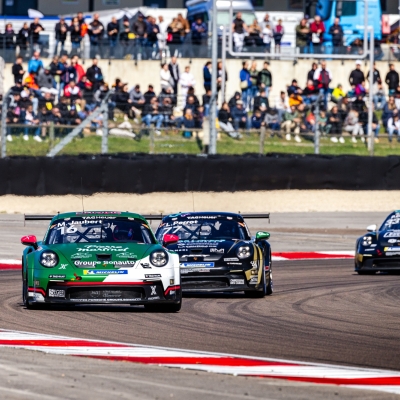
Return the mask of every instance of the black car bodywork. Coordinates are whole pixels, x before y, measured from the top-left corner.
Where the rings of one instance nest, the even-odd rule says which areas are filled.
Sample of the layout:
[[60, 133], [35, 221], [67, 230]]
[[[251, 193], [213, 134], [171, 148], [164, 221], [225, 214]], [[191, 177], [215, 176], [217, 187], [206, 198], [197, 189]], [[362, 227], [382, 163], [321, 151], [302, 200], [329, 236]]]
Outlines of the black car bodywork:
[[372, 225], [367, 228], [368, 233], [357, 239], [356, 245], [355, 262], [355, 271], [361, 274], [373, 274], [379, 271], [384, 272], [400, 271], [400, 209], [391, 213], [385, 220], [378, 230], [376, 225]]
[[[231, 292], [244, 291], [248, 296], [262, 297], [273, 293], [273, 285], [271, 267], [271, 248], [268, 242], [269, 232], [258, 232], [255, 238], [252, 238], [242, 215], [233, 213], [215, 212], [190, 212], [164, 216], [155, 236], [161, 241], [165, 234], [179, 235], [179, 242], [168, 246], [168, 250], [176, 251], [179, 255], [181, 276], [181, 286], [183, 292]], [[258, 218], [254, 214], [252, 218]]]

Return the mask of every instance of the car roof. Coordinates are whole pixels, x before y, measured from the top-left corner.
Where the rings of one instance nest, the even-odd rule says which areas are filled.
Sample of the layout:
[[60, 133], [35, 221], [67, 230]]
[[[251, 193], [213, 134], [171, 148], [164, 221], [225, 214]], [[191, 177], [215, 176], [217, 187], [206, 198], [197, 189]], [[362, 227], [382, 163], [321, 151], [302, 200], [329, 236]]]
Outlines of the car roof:
[[147, 221], [144, 217], [139, 214], [134, 213], [130, 212], [108, 211], [81, 211], [79, 212], [74, 212], [60, 213], [53, 217], [53, 221], [60, 219], [70, 218], [77, 217], [87, 217], [91, 216], [96, 217], [117, 217], [130, 218], [139, 219], [143, 221]]
[[239, 214], [238, 213], [222, 212], [178, 212], [180, 213], [172, 214], [168, 215], [163, 218], [163, 221], [167, 221], [176, 218], [196, 217], [208, 216], [217, 217], [229, 217], [234, 218], [238, 220], [243, 221], [243, 217]]

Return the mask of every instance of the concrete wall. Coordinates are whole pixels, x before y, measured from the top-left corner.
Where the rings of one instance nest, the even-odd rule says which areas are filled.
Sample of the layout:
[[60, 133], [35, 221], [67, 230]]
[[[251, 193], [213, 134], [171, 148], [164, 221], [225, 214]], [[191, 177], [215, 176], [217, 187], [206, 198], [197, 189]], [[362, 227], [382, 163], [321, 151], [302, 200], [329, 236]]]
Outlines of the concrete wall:
[[[140, 61], [136, 67], [134, 61], [120, 60], [112, 61], [109, 65], [108, 60], [100, 60], [99, 64], [108, 83], [112, 84], [117, 77], [131, 86], [140, 83], [142, 91], [146, 91], [149, 84], [153, 84], [157, 94], [160, 90], [160, 63], [156, 61]], [[273, 76], [273, 87], [270, 98], [273, 105], [281, 90], [286, 90], [286, 86], [291, 84], [292, 79], [297, 79], [300, 87], [305, 87], [307, 74], [311, 67], [311, 61], [307, 60], [302, 60], [295, 65], [289, 61], [271, 61], [270, 69]], [[347, 61], [342, 65], [342, 61], [327, 61], [328, 67], [332, 73], [333, 77], [331, 86], [332, 88], [341, 83], [346, 91], [350, 88], [348, 80], [350, 73], [355, 67], [354, 61]], [[232, 59], [227, 61], [228, 80], [226, 94], [229, 99], [236, 91], [240, 91], [239, 78], [239, 72], [242, 67], [241, 60]], [[196, 94], [200, 96], [204, 94], [203, 81], [203, 66], [207, 60], [199, 59], [192, 61], [191, 70], [196, 80]], [[13, 78], [11, 74], [11, 65], [7, 64], [5, 70], [5, 79], [4, 86], [6, 91], [13, 83]], [[377, 62], [377, 65], [383, 79], [388, 71], [388, 66], [387, 62]], [[180, 58], [179, 64], [183, 72], [185, 65], [189, 65], [189, 60]], [[362, 67], [366, 75], [369, 69], [367, 65]], [[87, 61], [84, 67], [87, 68], [91, 65], [91, 61]], [[258, 60], [258, 66], [261, 70], [263, 62]], [[43, 64], [48, 65], [51, 60], [45, 60]]]
[[58, 0], [38, 0], [38, 8], [43, 14], [48, 15], [55, 15], [75, 13], [82, 11], [83, 12], [87, 12], [89, 8], [89, 0], [78, 0], [74, 1]]

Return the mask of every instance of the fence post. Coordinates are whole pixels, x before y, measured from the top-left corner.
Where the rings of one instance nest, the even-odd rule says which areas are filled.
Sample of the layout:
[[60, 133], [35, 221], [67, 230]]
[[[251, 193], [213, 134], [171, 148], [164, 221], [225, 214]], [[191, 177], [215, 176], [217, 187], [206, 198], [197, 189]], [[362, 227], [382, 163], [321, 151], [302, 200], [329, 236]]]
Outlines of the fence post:
[[55, 139], [54, 123], [53, 121], [50, 123], [49, 132], [50, 148], [53, 148]]
[[154, 129], [150, 129], [150, 135], [149, 150], [149, 154], [154, 154], [155, 148], [154, 133]]
[[108, 103], [106, 102], [103, 106], [103, 131], [101, 147], [101, 153], [103, 154], [107, 154], [108, 152]]
[[317, 100], [315, 110], [315, 125], [314, 144], [314, 154], [320, 154], [320, 140], [319, 123], [318, 119], [319, 115], [319, 105], [321, 94], [320, 92], [317, 97]]
[[1, 125], [1, 158], [5, 158], [7, 154], [7, 146], [6, 142], [7, 130], [6, 124], [7, 108], [7, 101], [10, 95], [11, 91], [12, 90], [8, 90], [6, 94], [4, 95], [2, 103]]
[[266, 127], [262, 125], [260, 133], [259, 150], [259, 154], [262, 155], [264, 154], [264, 146], [266, 134]]

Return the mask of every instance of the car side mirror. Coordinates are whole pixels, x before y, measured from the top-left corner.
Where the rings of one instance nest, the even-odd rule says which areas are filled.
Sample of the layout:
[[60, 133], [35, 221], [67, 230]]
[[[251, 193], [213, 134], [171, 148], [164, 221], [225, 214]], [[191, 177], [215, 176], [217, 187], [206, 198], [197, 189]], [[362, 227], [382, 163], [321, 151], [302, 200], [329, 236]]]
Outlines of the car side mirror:
[[27, 235], [29, 236], [23, 236], [21, 239], [21, 244], [25, 245], [26, 246], [33, 246], [35, 249], [35, 251], [38, 247], [37, 240], [36, 236], [32, 235]]
[[373, 224], [369, 226], [368, 225], [367, 230], [369, 232], [375, 232], [377, 229], [377, 225], [375, 224]]
[[163, 246], [165, 247], [172, 244], [176, 244], [179, 240], [179, 236], [172, 234], [165, 234], [163, 238]]
[[270, 233], [262, 231], [260, 231], [256, 233], [256, 242], [262, 240], [268, 240], [270, 237]]

